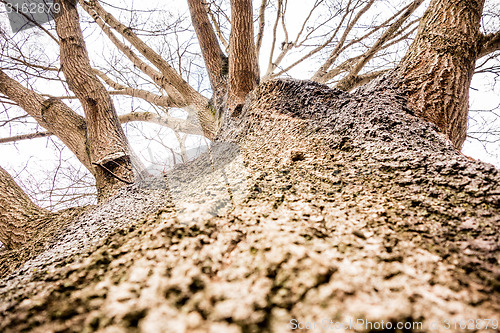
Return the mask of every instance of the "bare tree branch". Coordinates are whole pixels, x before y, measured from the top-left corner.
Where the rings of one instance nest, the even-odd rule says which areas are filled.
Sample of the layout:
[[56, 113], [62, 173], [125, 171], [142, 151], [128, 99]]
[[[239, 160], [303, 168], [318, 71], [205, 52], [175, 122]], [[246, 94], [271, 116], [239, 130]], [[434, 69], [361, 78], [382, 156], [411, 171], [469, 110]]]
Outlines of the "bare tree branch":
[[[312, 77], [312, 80], [320, 82], [326, 82], [322, 78], [326, 73], [328, 69], [338, 57], [346, 40], [348, 35], [358, 21], [368, 10], [373, 4], [375, 0], [370, 0], [356, 15], [353, 20], [349, 23], [348, 27], [344, 31], [344, 32], [336, 46], [329, 56], [327, 60]], [[346, 11], [347, 16], [348, 11]]]
[[224, 69], [224, 62], [227, 60], [221, 49], [207, 14], [207, 9], [202, 0], [187, 0], [189, 7], [192, 21], [200, 46], [206, 67], [214, 93], [218, 93], [221, 89], [225, 90], [226, 84]]
[[222, 32], [221, 26], [219, 22], [216, 18], [213, 11], [208, 6], [208, 15], [209, 15], [218, 37], [223, 46], [225, 47], [226, 51], [229, 49], [229, 43], [225, 37]]
[[[337, 27], [331, 35], [325, 42], [318, 46], [302, 57], [287, 67], [276, 73], [269, 72], [264, 76], [263, 80], [265, 80], [277, 77], [282, 74], [288, 72], [288, 71], [320, 51], [326, 47], [335, 37], [342, 26], [343, 23], [349, 14], [349, 7], [351, 2], [350, 0], [348, 4], [347, 4], [345, 12], [340, 22]], [[298, 42], [298, 38], [299, 38], [305, 25], [309, 18], [308, 16], [304, 22], [302, 27], [297, 36], [294, 47], [297, 47], [304, 43], [307, 38], [307, 36], [302, 42]], [[314, 8], [309, 13], [310, 16]]]
[[358, 75], [353, 79], [353, 83], [352, 86], [350, 90], [368, 83], [381, 75], [391, 70], [392, 69], [384, 69], [386, 70], [382, 70], [370, 72], [364, 74]]
[[77, 0], [59, 0], [55, 3], [60, 3], [60, 11], [55, 15], [56, 31], [60, 39], [60, 59], [63, 72], [69, 87], [78, 98], [84, 111], [87, 124], [87, 137], [89, 141], [90, 158], [93, 165], [102, 165], [98, 161], [106, 160], [115, 162], [112, 166], [95, 168], [95, 174], [98, 196], [98, 200], [103, 200], [115, 194], [123, 185], [122, 181], [117, 181], [115, 174], [132, 183], [135, 179], [134, 170], [141, 170], [142, 168], [134, 154], [119, 122], [113, 101], [102, 83], [97, 77], [92, 68], [80, 25], [77, 7]]
[[97, 13], [93, 11], [91, 7], [84, 2], [80, 2], [85, 10], [90, 14], [101, 29], [115, 46], [138, 68], [149, 77], [166, 92], [176, 106], [181, 107], [186, 105], [186, 101], [180, 94], [176, 88], [158, 71], [147, 64], [136, 55], [134, 51], [118, 39], [113, 33], [110, 28]]
[[4, 94], [22, 108], [42, 126], [60, 138], [63, 142], [77, 157], [86, 168], [93, 173], [93, 168], [86, 147], [86, 123], [84, 118], [76, 113], [58, 99], [53, 98], [45, 99], [41, 96], [33, 91], [23, 86], [0, 70], [0, 93]]
[[159, 106], [166, 107], [171, 107], [175, 106], [171, 98], [163, 96], [156, 95], [148, 91], [140, 89], [128, 87], [120, 84], [114, 81], [101, 71], [97, 69], [93, 69], [94, 73], [100, 78], [107, 84], [114, 89], [116, 89], [116, 91], [109, 92], [115, 95], [126, 95], [140, 98], [148, 102]]
[[95, 0], [86, 1], [79, 0], [79, 2], [87, 11], [92, 17], [99, 16], [104, 22], [121, 35], [129, 42], [162, 73], [166, 80], [179, 92], [180, 96], [176, 96], [168, 95], [175, 100], [185, 99], [185, 105], [192, 104], [199, 106], [204, 106], [207, 104], [208, 100], [191, 87], [172, 67], [172, 66], [148, 45], [141, 40], [132, 30], [132, 29], [124, 25], [108, 12]]
[[178, 93], [173, 97], [174, 92], [170, 92], [169, 97], [173, 99], [177, 105], [192, 105], [198, 113], [198, 117], [205, 134], [209, 138], [213, 138], [217, 130], [217, 122], [212, 113], [208, 107], [208, 99], [194, 89], [175, 71], [171, 65], [149, 46], [140, 39], [132, 30], [121, 23], [113, 16], [109, 13], [95, 0], [91, 0], [87, 2], [83, 0], [78, 0], [79, 2], [95, 20], [97, 16], [129, 42], [149, 61], [160, 71], [166, 81], [173, 86]]
[[264, 77], [264, 81], [268, 75], [267, 73], [272, 73], [273, 67], [274, 49], [275, 51], [277, 36], [277, 30], [281, 16], [282, 12], [281, 10], [282, 6], [282, 1], [284, 0], [278, 0], [277, 5], [277, 12], [275, 21], [274, 21], [272, 42], [268, 63], [268, 68]]
[[[340, 74], [345, 72], [349, 72], [355, 64], [363, 55], [360, 55], [346, 60], [338, 66], [330, 70], [325, 74], [323, 78], [324, 82], [328, 82]], [[417, 25], [406, 33], [400, 36], [400, 34], [396, 34], [393, 38], [391, 42], [385, 44], [377, 51], [379, 52], [396, 44], [402, 41], [407, 39], [419, 26]], [[361, 75], [357, 75], [353, 82], [355, 84], [348, 90], [351, 90], [360, 85], [357, 78]], [[365, 79], [370, 77], [375, 78], [379, 76], [374, 76], [368, 75], [362, 74], [365, 78], [363, 80], [363, 84], [370, 82]], [[418, 19], [407, 25], [410, 26], [418, 21]], [[402, 28], [401, 31], [402, 32], [406, 30], [406, 28]], [[394, 37], [401, 36], [398, 38]]]
[[37, 138], [45, 137], [53, 135], [54, 134], [48, 131], [43, 131], [45, 132], [39, 132], [27, 134], [19, 135], [14, 136], [5, 138], [0, 138], [0, 144], [3, 143], [15, 142], [19, 141], [32, 139]]
[[133, 112], [118, 117], [122, 124], [130, 122], [137, 122], [137, 121], [153, 123], [159, 125], [169, 128], [177, 132], [181, 132], [186, 134], [203, 135], [204, 134], [202, 129], [198, 124], [194, 124], [186, 120], [170, 117], [149, 112]]
[[352, 88], [355, 78], [368, 61], [372, 59], [376, 52], [378, 52], [385, 43], [392, 38], [392, 37], [410, 16], [423, 2], [423, 0], [415, 0], [408, 8], [400, 17], [397, 21], [392, 24], [372, 46], [368, 51], [364, 53], [357, 63], [352, 69], [347, 76], [342, 79], [336, 86], [338, 88], [344, 90], [349, 90]]
[[481, 39], [481, 43], [480, 50], [478, 58], [485, 56], [493, 52], [500, 50], [500, 31], [486, 35], [483, 35]]
[[265, 24], [265, 11], [267, 6], [268, 0], [262, 0], [259, 11], [259, 28], [256, 39], [256, 49], [257, 59], [259, 58], [260, 50], [261, 47], [264, 34]]
[[[192, 123], [186, 120], [175, 118], [164, 115], [160, 115], [150, 112], [132, 112], [118, 117], [120, 123], [125, 124], [131, 122], [146, 122], [160, 125], [182, 133], [196, 135], [202, 135], [204, 134], [200, 126]], [[43, 131], [45, 132], [40, 132], [25, 134], [4, 138], [0, 138], [0, 143], [6, 143], [45, 137], [54, 135], [54, 133], [50, 131]]]

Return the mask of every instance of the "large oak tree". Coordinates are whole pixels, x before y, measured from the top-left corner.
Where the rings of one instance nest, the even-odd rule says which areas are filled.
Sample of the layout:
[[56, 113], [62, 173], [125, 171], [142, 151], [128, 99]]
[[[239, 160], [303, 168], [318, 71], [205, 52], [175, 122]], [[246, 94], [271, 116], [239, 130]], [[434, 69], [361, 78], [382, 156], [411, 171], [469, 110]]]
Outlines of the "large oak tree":
[[[484, 35], [479, 31], [484, 1], [431, 0], [418, 26], [418, 32], [402, 60], [392, 70], [361, 72], [379, 51], [399, 37], [408, 19], [424, 1], [414, 0], [382, 26], [386, 28], [365, 53], [334, 66], [352, 26], [376, 1], [358, 2], [341, 37], [327, 39], [330, 52], [310, 81], [277, 78], [283, 56], [299, 42], [284, 40], [279, 57], [272, 58], [267, 71], [260, 79], [258, 61], [268, 0], [262, 1], [255, 35], [252, 0], [230, 0], [230, 36], [226, 41], [215, 14], [202, 0], [187, 0], [213, 94], [210, 100], [190, 86], [174, 68], [132, 30], [106, 11], [97, 0], [78, 1], [117, 48], [167, 95], [121, 86], [103, 73], [92, 68], [80, 26], [76, 0], [59, 0], [62, 9], [55, 18], [61, 68], [68, 86], [81, 103], [86, 117], [79, 116], [59, 99], [47, 99], [17, 82], [4, 71], [0, 72], [0, 93], [21, 107], [51, 134], [58, 136], [96, 178], [99, 205], [79, 212], [50, 212], [34, 204], [4, 170], [0, 168], [0, 240], [11, 252], [4, 250], [4, 275], [36, 255], [38, 259], [23, 266], [0, 288], [4, 301], [0, 329], [14, 331], [22, 329], [58, 330], [139, 329], [146, 332], [224, 330], [230, 332], [285, 331], [293, 328], [292, 322], [361, 319], [390, 323], [425, 324], [421, 331], [431, 330], [429, 325], [436, 320], [444, 331], [447, 320], [498, 318], [500, 306], [499, 279], [500, 176], [493, 166], [467, 159], [460, 152], [466, 134], [470, 84], [477, 59], [500, 49], [500, 32]], [[111, 97], [103, 82], [115, 89], [169, 107], [185, 107], [199, 119], [202, 134], [214, 141], [210, 154], [168, 175], [167, 187], [141, 188], [143, 171], [124, 134]], [[222, 173], [227, 184], [243, 175], [247, 190], [243, 196], [228, 188], [232, 208], [211, 216], [201, 214], [203, 202], [197, 199], [211, 186], [209, 180], [221, 165], [230, 165], [241, 157], [243, 168]], [[176, 202], [172, 178], [192, 182], [191, 170], [207, 172], [195, 179], [194, 189], [181, 199], [197, 207], [181, 220]], [[88, 245], [66, 252], [73, 243], [67, 238], [90, 221], [96, 225]], [[276, 25], [283, 20], [286, 1], [276, 1]], [[188, 130], [195, 127], [188, 121], [176, 125], [175, 119], [164, 119], [165, 124]], [[99, 231], [99, 225], [125, 225], [118, 233]], [[45, 223], [55, 236], [51, 240], [38, 237]], [[323, 85], [339, 73], [344, 73], [333, 88]], [[152, 115], [137, 115], [138, 120], [153, 121]], [[45, 273], [33, 275], [33, 267]], [[371, 331], [365, 324], [360, 330]]]

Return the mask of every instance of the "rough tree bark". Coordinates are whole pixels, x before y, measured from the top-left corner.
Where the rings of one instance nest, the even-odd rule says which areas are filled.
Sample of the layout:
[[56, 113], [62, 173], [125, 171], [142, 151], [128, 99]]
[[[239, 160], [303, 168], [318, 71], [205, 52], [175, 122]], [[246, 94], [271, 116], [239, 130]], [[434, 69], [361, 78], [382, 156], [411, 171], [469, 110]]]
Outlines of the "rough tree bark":
[[[2, 71], [0, 71], [0, 92], [16, 103], [52, 134], [58, 136], [62, 141], [77, 157], [96, 179], [98, 199], [102, 200], [116, 194], [117, 190], [128, 183], [132, 183], [135, 178], [132, 162], [138, 163], [137, 159], [131, 158], [133, 155], [122, 129], [110, 96], [91, 67], [79, 23], [79, 19], [76, 7], [76, 1], [61, 1], [61, 10], [56, 18], [57, 32], [60, 38], [61, 66], [69, 85], [82, 104], [86, 117], [84, 118], [77, 114], [61, 101], [55, 98], [46, 99], [15, 81]], [[200, 135], [199, 125], [191, 122], [180, 124], [174, 119], [162, 119], [151, 114], [144, 113], [124, 116], [121, 121], [144, 121], [157, 122]], [[187, 101], [206, 111], [207, 100], [191, 88], [192, 93]], [[198, 112], [205, 134], [214, 132], [213, 119], [207, 119], [206, 112]], [[21, 221], [10, 220], [3, 223], [28, 226], [25, 215]], [[23, 238], [28, 239], [34, 233], [27, 226]], [[11, 206], [4, 205], [0, 209], [6, 216], [15, 217], [4, 210]], [[33, 214], [33, 224], [40, 223], [38, 214]], [[18, 227], [15, 232], [20, 236], [22, 228]], [[9, 247], [19, 246], [18, 242], [9, 244]], [[135, 165], [137, 171], [142, 171], [141, 165]], [[23, 196], [16, 201], [24, 201]]]
[[94, 168], [91, 163], [87, 143], [85, 119], [72, 110], [61, 101], [53, 98], [46, 99], [33, 91], [26, 88], [0, 70], [0, 92], [19, 105], [27, 113], [36, 120], [38, 124], [57, 136], [76, 156], [79, 160], [90, 172], [94, 174]]
[[209, 19], [207, 12], [206, 4], [201, 0], [187, 0], [190, 11], [191, 18], [200, 46], [213, 92], [217, 96], [225, 93], [227, 89], [227, 76], [228, 66], [227, 62], [228, 60], [221, 49], [214, 31]]
[[229, 49], [229, 86], [227, 107], [234, 112], [238, 105], [240, 110], [248, 93], [257, 86], [259, 77], [259, 71], [258, 67], [254, 41], [253, 19], [252, 0], [231, 0], [231, 31]]
[[59, 0], [61, 10], [55, 15], [56, 29], [60, 42], [61, 67], [69, 87], [73, 91], [80, 101], [84, 111], [87, 124], [87, 135], [89, 142], [89, 148], [92, 164], [96, 166], [95, 171], [96, 183], [99, 201], [115, 194], [118, 189], [135, 180], [133, 165], [136, 161], [121, 126], [110, 95], [92, 70], [79, 22], [79, 17], [76, 6], [77, 0]]
[[[463, 86], [470, 84], [470, 67], [481, 48], [464, 33], [484, 41], [476, 32], [482, 1], [432, 0], [416, 39], [399, 70], [385, 75], [351, 94], [310, 81], [270, 80], [256, 87], [253, 40], [245, 50], [240, 43], [251, 34], [251, 1], [234, 1], [229, 64], [229, 112], [238, 104], [238, 112], [225, 120], [213, 147], [204, 157], [157, 180], [163, 187], [137, 184], [123, 188], [117, 196], [71, 220], [47, 245], [47, 251], [14, 272], [21, 263], [2, 262], [0, 272], [9, 277], [0, 281], [0, 330], [10, 332], [28, 330], [51, 331], [71, 331], [276, 332], [292, 331], [294, 322], [354, 322], [357, 331], [374, 331], [357, 319], [386, 324], [381, 330], [392, 331], [397, 323], [410, 324], [410, 331], [448, 332], [452, 321], [468, 320], [485, 326], [484, 318], [500, 320], [499, 264], [500, 244], [500, 173], [491, 165], [466, 159], [455, 147], [461, 146], [460, 122], [467, 97]], [[181, 210], [173, 199], [180, 188], [167, 187], [185, 170], [221, 170], [225, 183], [206, 188], [207, 171], [184, 181], [199, 198], [197, 211], [209, 202], [224, 205], [228, 198], [218, 198], [214, 193], [227, 191], [233, 209], [209, 218], [193, 211], [192, 221], [180, 221]], [[440, 126], [442, 118], [458, 125], [458, 132]], [[232, 186], [245, 184], [248, 191], [239, 197]], [[239, 156], [228, 159], [228, 146], [238, 147]], [[454, 142], [450, 143], [437, 130], [444, 131]], [[242, 160], [240, 169], [233, 166], [235, 160]], [[83, 239], [71, 239], [77, 230]], [[452, 92], [458, 98], [456, 104], [449, 96]], [[488, 43], [496, 43], [493, 35]]]
[[[87, 212], [68, 230], [80, 229], [98, 244], [68, 255], [68, 239], [61, 237], [50, 245], [49, 259], [29, 262], [0, 286], [0, 330], [7, 332], [30, 330], [117, 330], [151, 332], [162, 331], [291, 332], [291, 321], [354, 320], [391, 323], [404, 322], [422, 332], [446, 332], [444, 319], [499, 319], [500, 299], [498, 262], [500, 226], [500, 175], [493, 166], [467, 160], [429, 123], [415, 117], [391, 82], [383, 78], [353, 95], [308, 81], [270, 80], [258, 87], [247, 100], [240, 117], [230, 118], [218, 139], [239, 146], [246, 168], [226, 171], [226, 179], [242, 179], [247, 182], [248, 194], [234, 201], [234, 209], [220, 216], [180, 224], [171, 201], [157, 197], [166, 190], [130, 187], [100, 210]], [[146, 198], [164, 207], [130, 227], [127, 219], [137, 219]], [[110, 237], [104, 237], [101, 231], [118, 224], [124, 227]], [[210, 160], [223, 159], [227, 151], [218, 152], [215, 145]], [[123, 200], [127, 200], [131, 215], [123, 215]], [[429, 325], [437, 320], [441, 329], [432, 329]], [[357, 323], [360, 333], [370, 329]]]
[[477, 58], [482, 47], [479, 26], [485, 0], [452, 1], [448, 0], [432, 0], [422, 19], [416, 38], [400, 65], [404, 77], [403, 88], [407, 91], [410, 105], [416, 112], [418, 116], [436, 124], [442, 132], [446, 134], [453, 143], [457, 149], [461, 149], [466, 136], [469, 102], [469, 89]]
[[[0, 70], [0, 92], [16, 103], [22, 108], [42, 126], [55, 135], [71, 150], [83, 165], [95, 176], [95, 169], [91, 162], [88, 147], [85, 119], [76, 113], [59, 99], [52, 98], [46, 99], [35, 92], [26, 88]], [[55, 219], [55, 215], [35, 205], [5, 171], [0, 166], [0, 187], [2, 195], [0, 201], [0, 241], [9, 249], [19, 248], [35, 236], [40, 236], [39, 231], [54, 224], [48, 220]]]
[[0, 166], [0, 188], [2, 188], [2, 193], [0, 197], [0, 242], [8, 249], [12, 249], [18, 247], [32, 237], [32, 235], [39, 231], [38, 221], [50, 215], [50, 212], [34, 204], [6, 171]]

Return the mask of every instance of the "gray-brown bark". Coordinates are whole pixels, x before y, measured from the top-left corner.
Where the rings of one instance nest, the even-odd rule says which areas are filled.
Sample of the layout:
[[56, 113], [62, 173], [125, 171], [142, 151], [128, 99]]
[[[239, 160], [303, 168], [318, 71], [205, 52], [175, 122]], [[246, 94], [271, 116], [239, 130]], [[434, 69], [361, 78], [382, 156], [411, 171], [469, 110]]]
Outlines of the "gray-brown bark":
[[253, 24], [252, 0], [231, 0], [231, 31], [229, 53], [229, 81], [228, 104], [229, 109], [233, 111], [236, 106], [243, 104], [246, 96], [258, 84], [259, 76], [259, 72], [255, 48]]
[[207, 8], [205, 3], [201, 0], [189, 0], [187, 1], [190, 11], [191, 19], [201, 50], [212, 88], [213, 94], [218, 95], [225, 92], [227, 88], [227, 59], [221, 49], [207, 13]]
[[33, 235], [39, 231], [39, 225], [37, 225], [38, 220], [48, 216], [51, 213], [33, 203], [7, 172], [0, 166], [0, 188], [2, 192], [0, 196], [0, 242], [8, 249], [13, 249], [18, 247], [27, 242]]
[[99, 199], [104, 199], [116, 194], [117, 190], [126, 184], [134, 181], [134, 174], [132, 153], [118, 118], [117, 114], [110, 96], [91, 68], [89, 59], [79, 22], [79, 17], [76, 6], [77, 0], [60, 0], [61, 11], [55, 16], [56, 30], [60, 40], [60, 48], [61, 66], [69, 87], [73, 91], [80, 101], [84, 110], [87, 124], [87, 135], [89, 142], [89, 149], [92, 162], [96, 166], [95, 173], [97, 190]]
[[[0, 304], [1, 331], [39, 330], [124, 330], [159, 331], [175, 322], [188, 331], [282, 332], [291, 330], [291, 320], [318, 322], [327, 319], [363, 318], [374, 322], [424, 324], [415, 331], [434, 331], [429, 324], [436, 321], [442, 329], [446, 319], [500, 319], [500, 294], [499, 290], [500, 174], [493, 166], [467, 160], [429, 124], [413, 115], [435, 122], [451, 138], [456, 148], [461, 145], [463, 106], [467, 98], [463, 86], [470, 84], [470, 67], [481, 47], [476, 29], [482, 1], [432, 1], [416, 39], [398, 71], [381, 77], [353, 95], [312, 82], [272, 79], [246, 95], [257, 84], [251, 52], [239, 42], [251, 41], [251, 1], [232, 1], [233, 16], [229, 66], [230, 108], [248, 102], [227, 119], [217, 139], [239, 147], [244, 167], [224, 173], [224, 180], [248, 184], [248, 192], [238, 198], [227, 183], [216, 189], [228, 192], [234, 209], [209, 219], [193, 212], [193, 221], [180, 223], [180, 209], [167, 199], [178, 194], [165, 189], [184, 170], [212, 162], [211, 169], [228, 157], [214, 146], [208, 156], [166, 176], [167, 183], [152, 190], [135, 185], [124, 189], [104, 206], [74, 221], [61, 237], [52, 240], [49, 254], [25, 265], [11, 280], [0, 285], [0, 294], [5, 303]], [[78, 228], [92, 241], [81, 246], [70, 256], [65, 250], [73, 244], [65, 237]], [[184, 180], [196, 196], [203, 196], [207, 174]], [[125, 227], [109, 239], [100, 232], [116, 225]], [[130, 229], [127, 221], [145, 218]], [[454, 121], [457, 128], [448, 133], [446, 127]], [[90, 246], [103, 237], [99, 247]], [[213, 200], [212, 190], [205, 201]], [[44, 274], [31, 274], [36, 269]]]
[[417, 35], [400, 66], [404, 80], [402, 87], [406, 90], [409, 97], [409, 103], [419, 117], [432, 122], [437, 125], [442, 132], [448, 136], [457, 149], [461, 149], [466, 137], [469, 101], [469, 89], [476, 62], [481, 46], [481, 35], [479, 29], [479, 25], [485, 0], [432, 0], [421, 21]]
[[[500, 219], [500, 174], [492, 165], [469, 161], [436, 131], [436, 127], [412, 115], [403, 96], [383, 78], [351, 95], [315, 83], [289, 80], [267, 81], [252, 93], [239, 118], [227, 124], [220, 139], [239, 145], [246, 170], [233, 170], [247, 175], [248, 194], [234, 203], [234, 209], [222, 215], [186, 224], [180, 223], [172, 206], [165, 202], [162, 209], [131, 228], [126, 227], [83, 254], [67, 257], [56, 249], [64, 246], [64, 238], [52, 246], [52, 263], [35, 262], [20, 271], [26, 280], [14, 277], [1, 288], [0, 329], [6, 332], [34, 329], [42, 330], [137, 330], [145, 332], [161, 331], [175, 323], [175, 332], [186, 326], [186, 331], [269, 332], [289, 332], [291, 320], [306, 321], [365, 319], [374, 322], [422, 324], [418, 332], [446, 332], [444, 319], [453, 318], [475, 320], [483, 318], [500, 319], [500, 293], [498, 287], [498, 266]], [[131, 187], [104, 208], [108, 215], [121, 216], [108, 222], [122, 224], [129, 218], [121, 215], [120, 200], [127, 198], [131, 206], [142, 207], [143, 199], [157, 196], [162, 190], [150, 190], [139, 197], [137, 188]], [[74, 228], [102, 218], [103, 211], [94, 215], [90, 212]], [[440, 321], [438, 331], [428, 326], [433, 321]], [[89, 237], [99, 239], [99, 233], [89, 230]], [[211, 158], [221, 158], [214, 147]], [[360, 332], [371, 331], [363, 326], [357, 326]], [[44, 274], [30, 274], [35, 267]]]
[[477, 57], [482, 57], [487, 55], [493, 52], [500, 50], [500, 31], [497, 32], [482, 36], [480, 43], [481, 43], [480, 48], [479, 56]]
[[60, 100], [52, 98], [46, 99], [33, 91], [23, 86], [0, 70], [0, 92], [19, 105], [27, 113], [36, 120], [38, 124], [57, 136], [76, 156], [83, 165], [92, 173], [94, 173], [94, 166], [91, 165], [87, 144], [85, 119], [76, 113]]

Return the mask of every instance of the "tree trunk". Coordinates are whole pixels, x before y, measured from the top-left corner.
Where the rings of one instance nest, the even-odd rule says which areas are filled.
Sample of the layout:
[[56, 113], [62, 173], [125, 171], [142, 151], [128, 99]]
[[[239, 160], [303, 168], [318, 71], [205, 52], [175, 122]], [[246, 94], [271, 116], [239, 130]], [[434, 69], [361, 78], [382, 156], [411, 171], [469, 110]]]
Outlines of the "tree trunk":
[[258, 67], [254, 41], [252, 0], [231, 0], [231, 30], [229, 50], [229, 81], [228, 104], [229, 109], [233, 112], [238, 105], [240, 109], [248, 93], [257, 86], [259, 78], [259, 71]]
[[401, 71], [404, 79], [403, 86], [409, 96], [409, 104], [418, 116], [437, 125], [440, 130], [452, 141], [456, 148], [460, 150], [466, 138], [469, 102], [469, 92], [470, 84], [475, 67], [475, 63], [481, 47], [481, 35], [479, 28], [484, 4], [484, 0], [432, 0], [420, 23], [419, 30], [415, 39], [400, 65]]
[[96, 183], [99, 201], [117, 193], [117, 190], [128, 183], [132, 183], [135, 179], [133, 165], [136, 160], [132, 158], [132, 152], [119, 121], [110, 96], [91, 68], [88, 55], [79, 22], [79, 18], [76, 6], [76, 0], [59, 0], [61, 11], [55, 16], [56, 28], [60, 41], [61, 66], [69, 87], [73, 91], [80, 101], [84, 111], [87, 124], [87, 134], [89, 141], [89, 147], [92, 163], [96, 166], [95, 173]]
[[[500, 211], [500, 174], [492, 165], [467, 160], [428, 123], [411, 115], [405, 99], [385, 76], [352, 94], [311, 82], [292, 80], [269, 80], [251, 93], [239, 117], [229, 118], [217, 141], [239, 147], [240, 156], [229, 156], [215, 144], [210, 155], [214, 170], [222, 170], [226, 184], [218, 189], [231, 194], [232, 209], [209, 219], [192, 211], [190, 222], [180, 221], [178, 213], [170, 204], [131, 227], [122, 223], [138, 216], [122, 216], [124, 199], [137, 212], [144, 204], [144, 198], [156, 197], [165, 190], [128, 188], [129, 193], [115, 198], [99, 211], [75, 220], [74, 225], [97, 241], [102, 235], [102, 230], [119, 223], [125, 228], [76, 255], [67, 255], [64, 238], [51, 246], [51, 263], [36, 260], [19, 271], [23, 279], [14, 277], [0, 288], [0, 331], [13, 332], [31, 329], [69, 331], [100, 330], [190, 332], [287, 332], [310, 323], [350, 322], [359, 332], [369, 332], [383, 321], [385, 331], [394, 331], [398, 323], [406, 326], [408, 331], [429, 332], [448, 332], [445, 320], [474, 320], [484, 326], [483, 318], [500, 319], [499, 259]], [[200, 211], [207, 203], [222, 204], [227, 197], [218, 199], [213, 186], [207, 193], [206, 172], [187, 183], [193, 193], [208, 196], [197, 204]], [[103, 211], [109, 217], [97, 230], [88, 227], [95, 220], [103, 221]], [[240, 196], [234, 189], [246, 183], [247, 192]], [[188, 165], [188, 170], [204, 164], [202, 160]], [[171, 185], [176, 173], [167, 175]], [[32, 274], [34, 268], [45, 273]]]
[[187, 0], [189, 7], [191, 16], [191, 20], [197, 36], [203, 56], [204, 62], [207, 70], [214, 95], [218, 96], [219, 95], [227, 90], [227, 58], [222, 51], [212, 26], [208, 17], [206, 5], [202, 0]]
[[47, 217], [51, 213], [33, 203], [7, 172], [0, 166], [0, 187], [1, 191], [0, 200], [0, 242], [8, 249], [13, 249], [18, 247], [27, 242], [40, 229], [36, 222], [44, 217]]

